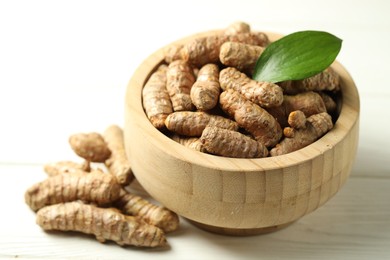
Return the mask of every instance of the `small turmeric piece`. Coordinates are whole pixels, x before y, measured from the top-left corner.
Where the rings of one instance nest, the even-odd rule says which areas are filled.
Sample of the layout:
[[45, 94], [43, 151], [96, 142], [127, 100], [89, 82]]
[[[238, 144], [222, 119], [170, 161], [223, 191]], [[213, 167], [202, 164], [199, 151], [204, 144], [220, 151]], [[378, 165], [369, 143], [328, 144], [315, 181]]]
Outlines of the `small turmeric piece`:
[[294, 111], [299, 110], [303, 112], [306, 117], [319, 113], [326, 112], [326, 108], [322, 98], [318, 93], [311, 91], [300, 93], [294, 95], [284, 95], [283, 101], [281, 105], [277, 107], [269, 108], [267, 110], [270, 114], [274, 116], [282, 127], [286, 127], [288, 123], [287, 120], [290, 113]]
[[234, 35], [244, 33], [250, 33], [251, 29], [249, 24], [241, 21], [236, 21], [231, 24], [224, 30], [224, 34], [227, 35]]
[[209, 114], [204, 112], [179, 111], [181, 112], [174, 112], [168, 116], [165, 122], [167, 129], [175, 133], [180, 135], [191, 136], [201, 136], [204, 129], [209, 125], [218, 126], [218, 127], [232, 130], [237, 131], [239, 127], [237, 123], [232, 120], [225, 118], [221, 116]]
[[85, 159], [84, 163], [78, 163], [70, 161], [61, 161], [53, 163], [49, 163], [44, 165], [44, 170], [48, 175], [49, 176], [54, 176], [59, 174], [72, 172], [77, 171], [82, 171], [89, 172], [91, 171], [90, 162], [86, 160]]
[[195, 77], [193, 73], [193, 70], [190, 65], [186, 62], [182, 60], [176, 60], [169, 64], [167, 74], [167, 88], [172, 104], [174, 111], [182, 111], [193, 110], [194, 106], [192, 103], [190, 95], [191, 88], [195, 81]]
[[301, 92], [312, 91], [331, 91], [336, 92], [340, 90], [340, 78], [336, 71], [329, 67], [328, 68], [314, 76], [301, 80], [290, 81], [280, 82], [279, 84], [283, 89], [285, 94], [296, 94]]
[[280, 106], [283, 101], [283, 90], [277, 85], [273, 83], [267, 82], [261, 82], [250, 79], [247, 75], [232, 67], [229, 67], [221, 70], [219, 79], [221, 88], [224, 90], [231, 89], [237, 91], [241, 94], [247, 99], [262, 107], [266, 108]]
[[315, 114], [307, 118], [306, 123], [306, 127], [299, 129], [293, 129], [293, 133], [289, 133], [281, 142], [271, 149], [270, 154], [272, 156], [276, 156], [289, 153], [300, 149], [312, 143], [329, 131], [333, 127], [332, 118], [328, 113], [324, 112], [323, 113]]
[[109, 203], [118, 199], [121, 187], [112, 175], [95, 171], [88, 174], [84, 174], [77, 172], [71, 172], [68, 174], [61, 174], [50, 177], [43, 181], [35, 184], [26, 191], [25, 196], [25, 200], [32, 210], [36, 211], [45, 206], [65, 202], [80, 200], [91, 202], [101, 205]]
[[200, 138], [196, 137], [191, 137], [181, 136], [176, 134], [172, 136], [171, 139], [181, 144], [186, 147], [187, 147], [196, 151], [205, 152], [205, 150], [202, 143], [201, 144]]
[[290, 138], [294, 137], [294, 132], [295, 134], [294, 128], [290, 127], [285, 127], [283, 130], [283, 134], [285, 137]]
[[221, 107], [229, 116], [233, 117], [240, 127], [244, 128], [247, 131], [258, 141], [268, 147], [272, 147], [279, 141], [282, 136], [282, 130], [279, 124], [271, 114], [270, 114], [264, 109], [247, 99], [236, 91], [229, 89], [221, 93], [220, 98], [220, 103]]
[[93, 132], [91, 133], [80, 133], [74, 134], [69, 137], [69, 143], [74, 152], [81, 157], [88, 161], [93, 162], [103, 162], [109, 157], [111, 153], [106, 144], [102, 136], [99, 133]]
[[260, 158], [268, 156], [268, 151], [266, 147], [261, 143], [239, 132], [229, 130], [220, 128], [213, 126], [207, 126], [203, 132], [200, 139], [205, 149], [210, 153], [227, 157], [242, 158]]
[[202, 110], [204, 111], [209, 110], [215, 107], [218, 102], [218, 98], [220, 93], [219, 74], [219, 67], [215, 64], [206, 64], [199, 70], [198, 75], [196, 81], [193, 85], [190, 92], [190, 96], [193, 104], [195, 105], [198, 110]]
[[104, 131], [103, 136], [106, 143], [111, 152], [110, 157], [105, 161], [105, 165], [106, 165], [110, 173], [114, 175], [120, 185], [127, 185], [134, 179], [134, 175], [131, 169], [131, 167], [127, 157], [124, 145], [124, 141], [123, 130], [119, 126], [115, 125], [111, 125]]
[[139, 196], [134, 194], [129, 193], [122, 189], [120, 198], [114, 203], [115, 207], [119, 209], [123, 213], [126, 215], [137, 216], [143, 219], [147, 223], [155, 226], [161, 229], [166, 233], [174, 231], [178, 229], [179, 225], [179, 218], [177, 214], [163, 207], [153, 204]]
[[166, 77], [167, 69], [167, 65], [161, 65], [156, 72], [153, 73], [145, 84], [142, 91], [142, 100], [144, 109], [146, 114], [150, 121], [156, 129], [161, 129], [165, 126], [164, 122], [167, 116], [168, 115], [173, 112], [171, 100], [168, 92], [166, 87], [167, 81], [167, 75]]
[[110, 208], [100, 208], [92, 205], [84, 204], [78, 201], [47, 206], [41, 209], [37, 212], [36, 223], [45, 230], [75, 231], [94, 235], [99, 242], [104, 242], [109, 239], [122, 246], [129, 245], [141, 247], [151, 247], [164, 246], [166, 243], [166, 239], [162, 230], [154, 226], [141, 221], [135, 217], [126, 216]]
[[222, 64], [229, 67], [233, 67], [242, 72], [245, 72], [249, 74], [252, 74], [259, 56], [261, 55], [265, 48], [260, 46], [252, 45], [243, 43], [235, 42], [226, 42], [221, 46], [220, 51], [219, 58]]
[[186, 43], [183, 47], [181, 51], [182, 59], [186, 61], [194, 66], [199, 67], [209, 63], [219, 63], [219, 58], [220, 48], [222, 44], [229, 41], [234, 42], [240, 42], [254, 45], [263, 46], [268, 46], [269, 40], [266, 34], [259, 32], [255, 33], [241, 33], [232, 35], [218, 34], [204, 37], [200, 37]]
[[306, 127], [306, 118], [305, 114], [301, 111], [300, 110], [296, 110], [296, 111], [291, 112], [288, 117], [288, 123], [292, 128], [297, 129], [301, 129]]

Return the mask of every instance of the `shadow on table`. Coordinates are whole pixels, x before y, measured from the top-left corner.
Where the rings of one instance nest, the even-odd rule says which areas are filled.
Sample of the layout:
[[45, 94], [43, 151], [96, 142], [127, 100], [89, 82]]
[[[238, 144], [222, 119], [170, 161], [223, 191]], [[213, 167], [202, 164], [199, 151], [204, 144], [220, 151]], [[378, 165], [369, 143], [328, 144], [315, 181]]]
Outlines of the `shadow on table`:
[[368, 180], [364, 178], [350, 178], [341, 190], [323, 206], [292, 224], [281, 230], [271, 233], [253, 236], [241, 237], [226, 236], [215, 234], [196, 228], [192, 230], [198, 239], [206, 241], [210, 252], [229, 254], [234, 259], [311, 259], [315, 258], [336, 259], [344, 259], [353, 257], [369, 259], [381, 258], [390, 256], [390, 201], [387, 196], [390, 185], [390, 179], [384, 180]]
[[358, 149], [352, 172], [353, 176], [368, 177], [386, 177], [390, 178], [390, 165], [389, 161], [390, 157], [390, 149], [380, 149], [383, 144], [372, 142], [362, 142]]

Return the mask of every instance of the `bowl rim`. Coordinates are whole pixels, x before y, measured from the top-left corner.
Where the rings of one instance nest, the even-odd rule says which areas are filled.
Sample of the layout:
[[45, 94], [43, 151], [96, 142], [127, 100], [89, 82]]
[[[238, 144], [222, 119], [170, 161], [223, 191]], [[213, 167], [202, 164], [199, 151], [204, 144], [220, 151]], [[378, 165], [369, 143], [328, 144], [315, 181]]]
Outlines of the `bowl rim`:
[[[348, 72], [337, 60], [330, 66], [340, 75], [342, 103], [339, 116], [332, 129], [318, 140], [311, 144], [296, 151], [286, 154], [273, 157], [257, 158], [231, 158], [208, 154], [199, 152], [186, 147], [176, 142], [162, 133], [151, 124], [144, 111], [142, 103], [142, 89], [146, 81], [154, 70], [164, 61], [164, 49], [171, 44], [181, 44], [194, 38], [212, 34], [221, 30], [212, 30], [191, 35], [183, 38], [167, 45], [157, 50], [144, 60], [138, 67], [133, 74], [127, 86], [125, 98], [125, 109], [137, 114], [135, 125], [141, 128], [145, 138], [162, 151], [177, 159], [200, 167], [211, 168], [223, 171], [239, 171], [252, 172], [275, 170], [285, 167], [293, 166], [313, 159], [329, 151], [347, 136], [348, 132], [359, 122], [360, 102], [358, 91], [352, 78]], [[271, 41], [277, 40], [284, 35], [272, 32], [265, 32]]]

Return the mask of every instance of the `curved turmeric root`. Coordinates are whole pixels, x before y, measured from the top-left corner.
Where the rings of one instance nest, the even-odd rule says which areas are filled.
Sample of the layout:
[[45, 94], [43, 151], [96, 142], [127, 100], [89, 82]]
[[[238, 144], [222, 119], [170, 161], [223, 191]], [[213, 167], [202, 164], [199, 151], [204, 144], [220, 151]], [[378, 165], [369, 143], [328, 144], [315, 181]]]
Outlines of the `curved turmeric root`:
[[263, 46], [268, 45], [269, 41], [267, 35], [259, 32], [260, 33], [242, 33], [230, 35], [222, 34], [211, 35], [211, 36], [197, 38], [185, 44], [184, 45], [181, 51], [182, 57], [184, 60], [197, 67], [200, 67], [208, 63], [219, 63], [219, 58], [220, 48], [222, 44], [229, 41], [234, 42], [240, 42], [254, 45]]
[[332, 118], [328, 113], [325, 112], [313, 115], [307, 118], [305, 128], [295, 129], [291, 128], [287, 136], [269, 152], [271, 156], [275, 156], [289, 153], [300, 149], [312, 143], [329, 131], [329, 130], [333, 128]]
[[202, 133], [206, 126], [211, 125], [236, 131], [239, 127], [237, 123], [232, 120], [225, 118], [221, 116], [209, 114], [205, 112], [200, 112], [183, 111], [179, 112], [175, 112], [168, 116], [165, 122], [167, 129], [175, 133], [180, 135], [191, 136], [195, 136], [199, 137]]
[[25, 196], [25, 200], [32, 210], [36, 211], [45, 206], [65, 202], [80, 200], [91, 202], [101, 205], [109, 203], [118, 199], [121, 187], [112, 175], [103, 173], [98, 171], [93, 171], [93, 172], [86, 174], [75, 172], [71, 172], [68, 174], [61, 174], [51, 177], [50, 177], [43, 181], [35, 184], [26, 191]]
[[195, 78], [192, 67], [186, 62], [182, 60], [176, 60], [169, 64], [167, 74], [167, 88], [172, 104], [174, 111], [193, 110], [194, 106], [192, 103], [190, 95], [191, 88], [195, 81]]
[[143, 106], [145, 110], [146, 114], [153, 126], [159, 129], [163, 128], [165, 119], [169, 114], [173, 112], [172, 104], [170, 98], [169, 94], [166, 87], [167, 81], [167, 75], [166, 77], [167, 69], [167, 65], [161, 65], [156, 72], [153, 73], [145, 84], [142, 90], [142, 98]]
[[246, 43], [230, 42], [225, 42], [221, 47], [219, 57], [222, 64], [229, 67], [234, 67], [238, 70], [250, 74], [252, 74], [259, 56], [261, 55], [265, 48], [260, 46], [245, 44]]
[[102, 243], [107, 240], [111, 240], [122, 246], [126, 245], [130, 245], [142, 247], [151, 247], [164, 246], [166, 243], [166, 239], [162, 230], [154, 226], [148, 224], [134, 217], [124, 215], [113, 209], [102, 208], [77, 202], [62, 203], [42, 208], [37, 212], [36, 223], [45, 230], [77, 231], [87, 234], [91, 234], [95, 235], [97, 240]]
[[275, 107], [281, 105], [283, 101], [283, 90], [277, 85], [273, 83], [267, 82], [261, 82], [250, 79], [247, 75], [232, 67], [229, 67], [221, 70], [219, 79], [221, 87], [224, 90], [231, 89], [236, 91], [245, 96], [245, 98], [262, 107]]
[[205, 128], [200, 139], [205, 149], [209, 152], [213, 154], [229, 157], [240, 158], [260, 158], [268, 156], [268, 151], [266, 147], [261, 143], [253, 139], [238, 132], [220, 128], [213, 126], [209, 126]]
[[229, 90], [222, 92], [220, 96], [220, 103], [222, 110], [235, 119], [239, 126], [240, 126], [250, 133], [256, 140], [268, 147], [272, 147], [279, 141], [282, 136], [282, 130], [279, 124], [271, 114], [259, 106], [248, 100], [236, 91], [229, 89]]
[[[170, 63], [176, 60], [182, 59], [182, 56], [183, 44], [171, 44], [164, 49], [164, 58], [165, 62], [169, 64]], [[250, 25], [244, 22], [238, 21], [231, 24], [224, 30], [223, 34], [227, 35], [246, 34], [250, 33]]]

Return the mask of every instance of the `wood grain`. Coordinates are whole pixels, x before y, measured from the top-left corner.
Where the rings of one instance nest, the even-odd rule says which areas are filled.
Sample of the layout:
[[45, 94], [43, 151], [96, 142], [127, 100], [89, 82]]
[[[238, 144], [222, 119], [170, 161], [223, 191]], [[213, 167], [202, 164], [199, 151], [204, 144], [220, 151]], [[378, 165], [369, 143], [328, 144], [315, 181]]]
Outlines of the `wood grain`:
[[[277, 157], [257, 159], [240, 159], [224, 158], [193, 151], [178, 144], [166, 137], [151, 125], [144, 113], [141, 102], [141, 89], [151, 73], [163, 60], [163, 52], [161, 48], [145, 60], [138, 68], [129, 82], [126, 97], [124, 133], [127, 153], [137, 179], [146, 190], [158, 201], [183, 216], [196, 222], [211, 226], [219, 227], [222, 232], [227, 228], [241, 234], [249, 229], [258, 229], [283, 225], [297, 220], [321, 206], [337, 193], [346, 181], [351, 171], [357, 148], [359, 132], [359, 96], [353, 80], [341, 64], [335, 62], [332, 66], [341, 77], [342, 105], [339, 117], [333, 129], [318, 141], [298, 151]], [[269, 33], [270, 39], [274, 40], [281, 36]], [[196, 35], [179, 41], [182, 42], [200, 35]]]

